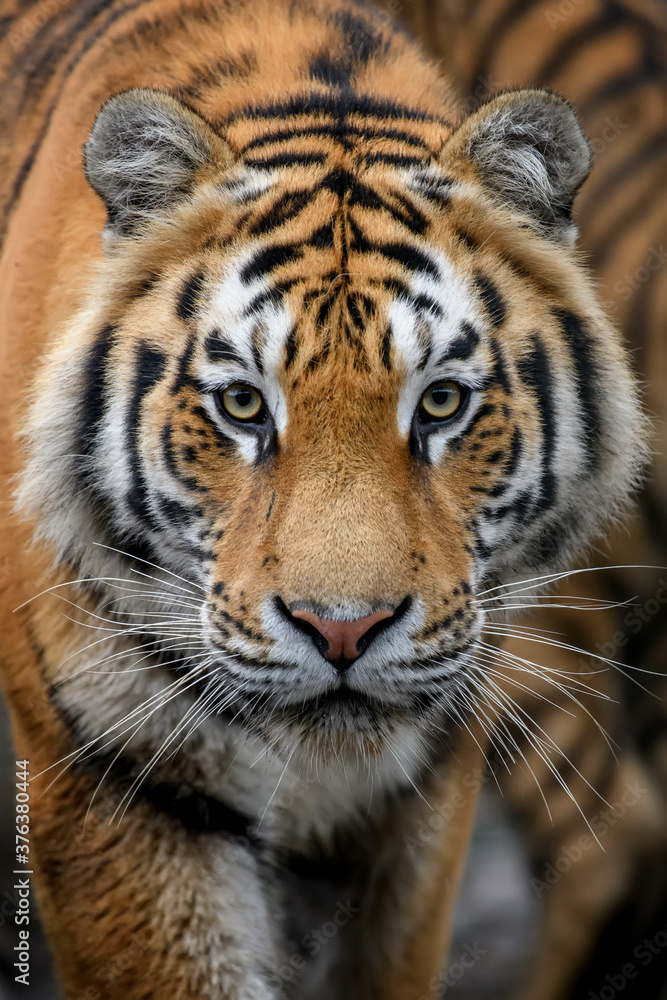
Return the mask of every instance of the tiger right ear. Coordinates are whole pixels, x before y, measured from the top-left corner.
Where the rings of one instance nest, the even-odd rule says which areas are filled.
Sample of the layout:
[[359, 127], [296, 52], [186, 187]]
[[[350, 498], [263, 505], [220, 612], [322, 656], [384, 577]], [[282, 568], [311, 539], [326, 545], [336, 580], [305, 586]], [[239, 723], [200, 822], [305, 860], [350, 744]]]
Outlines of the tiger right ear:
[[232, 152], [206, 121], [177, 100], [159, 91], [136, 89], [115, 95], [101, 107], [84, 150], [85, 170], [88, 181], [107, 206], [108, 218], [106, 235], [130, 235], [153, 215], [187, 197], [198, 179], [213, 167], [225, 167], [232, 161]]
[[590, 147], [573, 110], [565, 99], [550, 91], [521, 90], [507, 92], [487, 102], [465, 120], [446, 142], [442, 152], [442, 162], [452, 166], [461, 176], [469, 177], [471, 171], [493, 197], [523, 215], [526, 221], [544, 235], [562, 242], [571, 243], [576, 233], [570, 214], [575, 195], [590, 171], [592, 159]]

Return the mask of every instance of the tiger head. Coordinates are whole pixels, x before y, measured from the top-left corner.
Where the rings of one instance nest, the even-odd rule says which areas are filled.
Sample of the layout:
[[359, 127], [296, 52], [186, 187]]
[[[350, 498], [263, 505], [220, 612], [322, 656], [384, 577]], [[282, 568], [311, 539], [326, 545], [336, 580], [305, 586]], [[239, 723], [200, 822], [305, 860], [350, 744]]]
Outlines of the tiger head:
[[643, 427], [634, 384], [617, 338], [573, 252], [572, 200], [590, 168], [589, 147], [567, 102], [540, 90], [503, 93], [452, 129], [412, 109], [347, 109], [359, 127], [347, 144], [296, 127], [256, 134], [242, 149], [172, 96], [139, 89], [115, 96], [101, 109], [85, 151], [87, 178], [106, 206], [105, 255], [86, 304], [47, 359], [32, 403], [23, 499], [64, 561], [89, 579], [107, 613], [149, 636], [159, 662], [205, 679], [215, 709], [274, 742], [342, 749], [375, 746], [398, 727], [427, 727], [455, 708], [484, 625], [485, 590], [556, 570], [574, 558], [632, 491], [641, 462]]

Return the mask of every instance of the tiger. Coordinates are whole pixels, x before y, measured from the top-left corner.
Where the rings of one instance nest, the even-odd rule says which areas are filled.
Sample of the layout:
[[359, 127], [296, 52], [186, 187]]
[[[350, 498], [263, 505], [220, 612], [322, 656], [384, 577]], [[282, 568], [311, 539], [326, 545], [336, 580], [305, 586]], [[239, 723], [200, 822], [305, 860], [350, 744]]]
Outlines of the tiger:
[[[508, 89], [462, 115], [455, 86], [395, 18], [355, 0], [44, 0], [12, 9], [4, 42], [2, 324], [4, 518], [1, 527], [3, 680], [18, 758], [30, 781], [29, 862], [61, 986], [70, 998], [159, 998], [419, 1000], [436, 997], [489, 744], [485, 694], [496, 682], [482, 639], [505, 595], [571, 567], [623, 512], [638, 486], [648, 455], [648, 426], [626, 350], [578, 254], [572, 204], [591, 167], [591, 149], [569, 101], [547, 89]], [[641, 803], [649, 825], [662, 821], [660, 798], [649, 794]]]

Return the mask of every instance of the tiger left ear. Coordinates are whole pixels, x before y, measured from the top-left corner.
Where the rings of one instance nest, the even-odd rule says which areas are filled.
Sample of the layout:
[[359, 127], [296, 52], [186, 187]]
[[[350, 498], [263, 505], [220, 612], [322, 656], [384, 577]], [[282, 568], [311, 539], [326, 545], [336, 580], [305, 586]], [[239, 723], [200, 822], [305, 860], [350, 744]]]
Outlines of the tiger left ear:
[[523, 90], [503, 94], [491, 100], [467, 118], [448, 140], [442, 152], [443, 165], [472, 165], [479, 179], [497, 199], [524, 215], [529, 223], [545, 235], [563, 242], [573, 243], [576, 232], [571, 219], [571, 210], [574, 197], [590, 171], [592, 160], [589, 144], [569, 103], [557, 94], [538, 90]]
[[171, 96], [158, 91], [135, 89], [115, 95], [104, 104], [99, 112], [84, 150], [85, 173], [88, 181], [105, 203], [109, 215], [104, 237], [133, 235], [156, 214], [187, 198], [198, 180], [215, 170], [224, 169], [232, 160], [232, 150], [204, 119]]

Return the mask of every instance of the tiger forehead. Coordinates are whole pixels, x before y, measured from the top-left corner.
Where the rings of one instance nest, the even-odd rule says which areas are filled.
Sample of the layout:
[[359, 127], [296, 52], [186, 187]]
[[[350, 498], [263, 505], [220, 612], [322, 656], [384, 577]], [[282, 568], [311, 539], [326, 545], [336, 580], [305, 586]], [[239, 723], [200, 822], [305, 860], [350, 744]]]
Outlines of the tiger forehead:
[[[330, 161], [320, 171], [291, 171], [287, 182], [239, 169], [228, 185], [229, 194], [242, 211], [230, 254], [223, 245], [221, 263], [207, 281], [202, 274], [199, 284], [211, 284], [212, 305], [208, 312], [214, 340], [247, 343], [256, 361], [269, 340], [283, 340], [285, 369], [319, 366], [332, 353], [338, 362], [361, 370], [381, 365], [391, 369], [393, 336], [388, 314], [397, 298], [412, 315], [401, 325], [410, 327], [416, 340], [423, 340], [430, 321], [442, 319], [442, 282], [447, 277], [450, 288], [461, 293], [460, 279], [454, 280], [452, 265], [429, 235], [432, 223], [450, 203], [447, 180], [425, 169], [407, 171], [384, 167], [354, 171]], [[199, 291], [196, 275], [186, 285], [176, 311], [189, 313]], [[214, 353], [221, 358], [234, 352], [218, 344]], [[438, 226], [441, 244], [448, 227]], [[458, 297], [470, 302], [469, 292]]]

